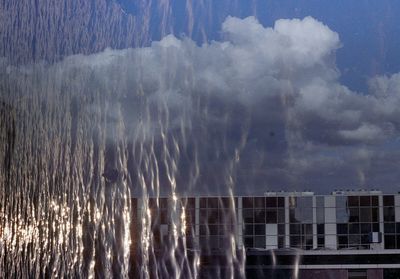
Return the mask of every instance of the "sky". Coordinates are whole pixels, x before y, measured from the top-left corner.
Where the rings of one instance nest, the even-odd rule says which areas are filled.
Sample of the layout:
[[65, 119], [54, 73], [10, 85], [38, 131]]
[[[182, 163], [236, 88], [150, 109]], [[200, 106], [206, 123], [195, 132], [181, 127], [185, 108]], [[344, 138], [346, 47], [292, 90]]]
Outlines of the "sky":
[[[101, 20], [93, 13], [85, 34], [89, 29], [100, 30], [96, 37], [68, 50], [64, 44], [57, 44], [57, 40], [70, 42], [76, 37], [55, 36], [55, 46], [47, 48], [54, 52], [53, 59], [48, 55], [27, 57], [23, 63], [12, 63], [17, 53], [3, 51], [2, 76], [9, 81], [28, 80], [26, 92], [33, 88], [39, 92], [53, 88], [55, 96], [61, 96], [66, 90], [72, 92], [97, 92], [122, 112], [127, 129], [137, 132], [140, 107], [143, 102], [148, 105], [145, 140], [150, 139], [155, 158], [165, 159], [166, 148], [176, 164], [177, 189], [204, 193], [223, 192], [230, 188], [239, 194], [281, 190], [312, 190], [319, 193], [326, 193], [335, 189], [380, 189], [386, 192], [397, 192], [399, 188], [400, 136], [400, 55], [400, 25], [396, 16], [400, 10], [400, 4], [395, 1], [240, 1], [156, 1], [148, 8], [145, 1], [131, 3], [121, 0], [114, 3], [113, 22], [129, 22], [130, 17], [149, 24], [137, 25], [131, 31], [149, 39], [138, 45], [123, 41], [123, 29], [111, 35], [103, 30]], [[95, 105], [85, 99], [80, 107], [83, 113], [90, 113]], [[168, 166], [159, 166], [160, 181], [168, 180]], [[9, 49], [13, 43], [11, 39], [2, 43], [2, 50]], [[117, 117], [112, 109], [108, 109], [110, 124]], [[119, 36], [117, 47], [107, 37]], [[36, 39], [33, 44], [35, 49], [44, 48]], [[53, 34], [32, 29], [33, 34]], [[100, 4], [98, 14], [107, 13]], [[21, 46], [21, 58], [28, 51]], [[38, 62], [47, 57], [48, 63]], [[134, 167], [128, 171], [134, 176]]]

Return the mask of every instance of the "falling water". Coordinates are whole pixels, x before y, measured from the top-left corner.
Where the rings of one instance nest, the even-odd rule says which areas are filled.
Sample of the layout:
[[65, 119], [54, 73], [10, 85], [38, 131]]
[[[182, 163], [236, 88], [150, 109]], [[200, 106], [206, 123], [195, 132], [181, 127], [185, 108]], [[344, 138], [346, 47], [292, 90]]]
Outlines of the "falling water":
[[[188, 222], [183, 197], [198, 192], [206, 193], [208, 188], [201, 188], [207, 181], [205, 165], [198, 159], [205, 152], [218, 153], [224, 160], [219, 179], [233, 204], [234, 171], [246, 139], [246, 119], [236, 147], [228, 146], [226, 141], [230, 128], [225, 124], [240, 107], [228, 106], [225, 112], [217, 112], [223, 121], [218, 124], [219, 130], [208, 132], [208, 124], [214, 121], [216, 111], [212, 94], [195, 94], [190, 64], [184, 74], [169, 70], [177, 60], [167, 47], [161, 53], [158, 69], [169, 77], [157, 85], [147, 84], [147, 72], [142, 72], [141, 59], [147, 54], [146, 49], [133, 49], [120, 52], [109, 50], [102, 54], [87, 56], [76, 56], [52, 65], [41, 63], [22, 67], [4, 66], [1, 73], [1, 91], [0, 146], [1, 150], [0, 233], [0, 269], [6, 278], [55, 278], [59, 277], [110, 278], [199, 278], [201, 250], [197, 244], [189, 248], [185, 240]], [[154, 236], [153, 214], [159, 206], [158, 197], [169, 197], [169, 221], [170, 237], [161, 251]], [[229, 278], [245, 273], [243, 257], [237, 257], [237, 240], [231, 228], [226, 228], [229, 238], [224, 257], [230, 269], [224, 273]], [[172, 101], [168, 83], [180, 83], [182, 91], [189, 93]], [[227, 209], [226, 214], [236, 220], [235, 204]], [[203, 144], [210, 139], [216, 141], [212, 149]], [[104, 67], [109, 61], [118, 66]], [[132, 197], [140, 198], [133, 203]], [[130, 63], [122, 62], [128, 58]]]

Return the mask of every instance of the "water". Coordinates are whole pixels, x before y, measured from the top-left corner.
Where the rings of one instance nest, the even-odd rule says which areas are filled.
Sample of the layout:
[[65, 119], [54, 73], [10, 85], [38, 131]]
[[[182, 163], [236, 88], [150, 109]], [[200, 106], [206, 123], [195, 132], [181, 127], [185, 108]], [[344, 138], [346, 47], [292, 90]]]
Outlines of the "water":
[[[202, 93], [196, 92], [190, 65], [184, 67], [187, 72], [182, 72], [178, 52], [168, 46], [179, 42], [171, 37], [152, 49], [131, 49], [120, 51], [109, 50], [90, 56], [73, 56], [61, 62], [50, 65], [42, 63], [18, 67], [7, 65], [1, 69], [1, 132], [0, 251], [0, 269], [5, 278], [137, 278], [199, 278], [201, 251], [197, 245], [187, 247], [185, 206], [180, 197], [197, 193], [208, 193], [213, 187], [209, 182], [218, 182], [219, 189], [232, 196], [235, 182], [234, 171], [246, 140], [246, 108], [236, 103], [226, 104], [209, 92]], [[161, 250], [154, 236], [153, 216], [160, 206], [151, 198], [170, 197], [168, 216], [170, 235]], [[243, 275], [244, 257], [237, 257], [236, 240], [231, 228], [226, 228], [229, 238], [225, 246], [229, 248], [222, 256], [228, 264], [229, 270], [224, 272], [229, 279], [238, 271]], [[242, 111], [242, 130], [233, 135], [234, 141], [229, 136], [237, 127], [227, 125], [238, 111]], [[235, 208], [232, 204], [225, 212], [235, 218]], [[140, 198], [140, 202], [133, 203], [132, 197]], [[213, 145], [204, 144], [212, 139]], [[220, 166], [214, 164], [222, 159]], [[214, 177], [207, 175], [216, 171]], [[149, 68], [148, 63], [157, 63]]]

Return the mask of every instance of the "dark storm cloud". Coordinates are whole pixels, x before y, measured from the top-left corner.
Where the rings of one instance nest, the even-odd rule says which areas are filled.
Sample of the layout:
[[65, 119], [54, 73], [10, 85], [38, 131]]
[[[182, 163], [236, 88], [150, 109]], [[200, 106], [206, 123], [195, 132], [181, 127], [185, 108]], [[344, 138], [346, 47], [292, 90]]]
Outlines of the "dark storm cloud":
[[[396, 169], [400, 108], [400, 75], [371, 79], [369, 94], [355, 93], [338, 82], [339, 73], [335, 65], [335, 52], [341, 46], [338, 34], [313, 18], [278, 20], [272, 28], [265, 28], [253, 17], [242, 19], [228, 17], [222, 27], [224, 41], [197, 46], [191, 39], [180, 40], [170, 35], [146, 48], [111, 50], [89, 56], [77, 55], [49, 67], [37, 65], [17, 68], [8, 66], [4, 73], [17, 79], [24, 73], [34, 77], [36, 90], [50, 91], [56, 95], [66, 91], [82, 99], [79, 106], [83, 115], [97, 114], [101, 102], [91, 101], [90, 96], [106, 100], [108, 125], [112, 127], [122, 120], [131, 139], [135, 139], [140, 125], [142, 140], [151, 142], [152, 150], [159, 161], [173, 157], [175, 163], [178, 189], [200, 192], [223, 191], [232, 186], [237, 193], [273, 190], [301, 190], [308, 188], [321, 192], [343, 187], [379, 187], [393, 190], [399, 178]], [[168, 180], [168, 166], [159, 167], [160, 182]], [[107, 136], [111, 142], [114, 136], [111, 128]]]

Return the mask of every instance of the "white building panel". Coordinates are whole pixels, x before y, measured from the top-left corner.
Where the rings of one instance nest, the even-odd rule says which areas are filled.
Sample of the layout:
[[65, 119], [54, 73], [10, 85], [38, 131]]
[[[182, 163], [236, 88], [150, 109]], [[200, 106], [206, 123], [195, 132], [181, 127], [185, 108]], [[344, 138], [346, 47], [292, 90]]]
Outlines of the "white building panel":
[[266, 224], [266, 235], [272, 235], [277, 236], [278, 234], [278, 225], [276, 224]]
[[395, 218], [396, 222], [400, 222], [400, 195], [395, 195]]

